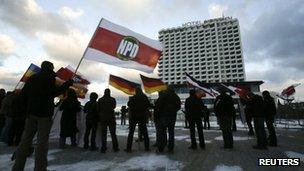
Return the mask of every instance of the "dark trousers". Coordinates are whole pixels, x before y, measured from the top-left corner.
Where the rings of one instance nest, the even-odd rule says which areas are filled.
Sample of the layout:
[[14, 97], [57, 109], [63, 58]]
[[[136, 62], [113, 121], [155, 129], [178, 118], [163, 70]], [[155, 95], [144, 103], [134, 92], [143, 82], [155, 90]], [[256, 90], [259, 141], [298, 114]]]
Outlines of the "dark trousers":
[[5, 124], [5, 117], [0, 116], [0, 135], [1, 133], [3, 128]]
[[6, 142], [4, 143], [8, 143], [9, 137], [9, 130], [10, 130], [12, 125], [12, 121], [13, 121], [11, 117], [5, 117], [5, 122], [4, 127], [3, 127], [1, 132], [0, 133], [0, 137], [1, 141]]
[[248, 126], [249, 130], [249, 134], [248, 132], [249, 135], [254, 135], [254, 133], [252, 123], [252, 117], [247, 115], [246, 116], [246, 122]]
[[116, 124], [115, 122], [113, 123], [102, 123], [101, 126], [101, 150], [105, 151], [106, 149], [107, 151], [107, 128], [109, 128], [111, 136], [113, 149], [116, 150], [118, 150], [118, 144], [116, 132]]
[[253, 118], [254, 122], [254, 126], [256, 134], [257, 142], [257, 146], [261, 148], [263, 148], [267, 147], [266, 133], [264, 125], [264, 118], [262, 117], [255, 117]]
[[148, 150], [149, 150], [149, 140], [147, 128], [146, 123], [146, 121], [132, 121], [131, 119], [129, 126], [129, 131], [127, 143], [127, 149], [130, 150], [132, 149], [133, 138], [135, 129], [136, 128], [136, 124], [138, 124], [139, 130], [143, 136], [144, 138], [145, 149]]
[[8, 144], [9, 146], [14, 145], [19, 145], [20, 140], [21, 142], [21, 137], [24, 129], [25, 123], [25, 118], [12, 118], [12, 124], [10, 130], [9, 128], [8, 137]]
[[224, 143], [224, 148], [231, 148], [233, 147], [233, 143], [232, 126], [232, 117], [219, 117], [221, 127]]
[[38, 117], [30, 115], [26, 120], [26, 123], [24, 131], [22, 135], [22, 138], [20, 143], [16, 152], [16, 159], [14, 165], [12, 169], [14, 171], [19, 171], [24, 170], [26, 159], [31, 150], [33, 138], [37, 131], [37, 144], [35, 150], [35, 164], [34, 171], [45, 171], [47, 167], [47, 156], [49, 141], [48, 141], [51, 128], [52, 124], [52, 118], [50, 117]]
[[126, 125], [126, 118], [125, 117], [121, 117], [121, 125]]
[[204, 134], [203, 135], [202, 119], [200, 118], [198, 119], [189, 119], [190, 134], [191, 140], [191, 146], [193, 147], [197, 147], [196, 139], [195, 134], [195, 125], [197, 128], [197, 130], [199, 138], [200, 147], [204, 148], [205, 147]]
[[205, 116], [204, 119], [204, 129], [208, 129], [206, 128], [210, 129], [210, 127], [209, 116]]
[[91, 148], [95, 148], [96, 146], [96, 140], [95, 142], [97, 127], [97, 122], [95, 121], [86, 121], [86, 128], [84, 136], [84, 146], [88, 147], [89, 143], [89, 136], [91, 133], [91, 138], [90, 140], [91, 144]]
[[232, 118], [232, 122], [231, 120], [232, 124], [231, 127], [232, 125], [232, 130], [235, 131], [237, 131], [236, 122], [236, 117], [235, 114]]
[[[176, 119], [174, 118], [167, 117], [165, 118], [161, 118], [159, 122], [159, 129], [156, 131], [160, 132], [156, 135], [158, 135], [157, 142], [157, 144], [159, 152], [162, 152], [164, 149], [168, 141], [168, 147], [169, 151], [172, 151], [174, 148], [174, 131], [175, 123]], [[167, 141], [167, 131], [168, 129], [169, 138]]]
[[274, 117], [267, 117], [266, 119], [266, 123], [269, 134], [268, 141], [269, 139], [269, 145], [277, 145], [277, 139], [275, 129], [273, 123], [274, 125]]
[[185, 118], [185, 128], [189, 128], [189, 122], [187, 118]]

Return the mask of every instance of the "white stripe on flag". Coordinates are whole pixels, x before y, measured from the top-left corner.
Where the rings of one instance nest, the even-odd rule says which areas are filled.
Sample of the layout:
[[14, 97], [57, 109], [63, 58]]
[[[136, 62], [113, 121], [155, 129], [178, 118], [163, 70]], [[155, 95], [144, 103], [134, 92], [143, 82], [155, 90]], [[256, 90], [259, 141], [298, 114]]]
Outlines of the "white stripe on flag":
[[204, 90], [206, 94], [212, 97], [214, 97], [212, 93], [210, 93], [210, 90], [206, 88], [201, 86], [196, 82], [193, 80], [187, 75], [186, 76], [186, 81], [190, 84], [198, 88], [203, 90], [203, 92]]
[[162, 49], [163, 49], [161, 44], [159, 41], [148, 38], [147, 37], [133, 31], [125, 27], [118, 25], [107, 20], [103, 18], [102, 19], [102, 20], [99, 26], [99, 27], [104, 28], [113, 32], [115, 32], [124, 36], [132, 36], [139, 40], [141, 42], [145, 44], [154, 48], [155, 49], [162, 51]]
[[87, 48], [86, 55], [86, 59], [92, 60], [100, 62], [111, 65], [117, 66], [128, 69], [132, 69], [139, 70], [144, 72], [151, 73], [153, 72], [154, 68], [149, 67], [145, 65], [142, 65], [136, 62], [132, 61], [124, 61], [117, 58], [112, 57], [112, 56], [100, 51], [96, 50], [92, 48]]

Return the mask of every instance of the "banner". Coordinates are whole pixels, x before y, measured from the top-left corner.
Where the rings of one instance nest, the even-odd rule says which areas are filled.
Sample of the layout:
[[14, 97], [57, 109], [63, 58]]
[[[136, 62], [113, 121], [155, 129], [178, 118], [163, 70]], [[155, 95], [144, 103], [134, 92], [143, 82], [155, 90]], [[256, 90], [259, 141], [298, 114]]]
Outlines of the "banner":
[[247, 99], [247, 94], [248, 96], [249, 91], [247, 91], [247, 90], [232, 86], [228, 85], [230, 86], [224, 85], [226, 84], [221, 83], [222, 87], [223, 86], [237, 95], [241, 98], [243, 99]]
[[109, 80], [109, 85], [110, 85], [121, 91], [122, 91], [127, 94], [129, 95], [133, 95], [135, 94], [135, 90], [137, 87], [141, 87], [140, 84], [135, 83], [124, 79], [113, 75], [110, 75]]
[[295, 89], [295, 87], [299, 86], [301, 84], [299, 83], [295, 84], [294, 84], [288, 87], [282, 91], [280, 96], [287, 98], [292, 95], [296, 92]]
[[149, 94], [150, 94], [154, 92], [158, 92], [164, 90], [168, 89], [167, 88], [167, 85], [163, 82], [162, 81], [159, 77], [159, 79], [157, 78], [151, 78], [144, 76], [140, 74], [141, 79], [144, 87], [145, 92]]
[[72, 67], [68, 66], [64, 68], [63, 67], [59, 69], [56, 73], [57, 75], [56, 80], [56, 84], [59, 85], [60, 85], [66, 81], [73, 78], [71, 77], [75, 76], [74, 77], [73, 79], [74, 81], [73, 86], [69, 87], [73, 89], [74, 89], [76, 93], [78, 98], [85, 98], [86, 93], [88, 92], [87, 85], [91, 84], [90, 83], [89, 81], [79, 74], [77, 74], [74, 76], [74, 69]]
[[210, 89], [202, 86], [201, 84], [202, 83], [192, 77], [187, 73], [185, 73], [186, 75], [186, 81], [191, 85], [198, 88], [204, 92], [205, 93], [201, 93], [201, 97], [209, 96], [212, 97], [216, 97], [218, 94], [218, 92], [213, 89]]
[[129, 69], [133, 69], [145, 72], [152, 73], [157, 64], [162, 52], [162, 48], [160, 42], [156, 40], [151, 39], [139, 34], [119, 25], [113, 23], [105, 19], [102, 19], [91, 40], [85, 52], [84, 57], [85, 59], [92, 60], [107, 64]]
[[29, 68], [28, 68], [22, 77], [20, 81], [20, 82], [24, 82], [25, 83], [28, 79], [29, 77], [40, 72], [41, 70], [41, 68], [33, 64], [30, 64]]

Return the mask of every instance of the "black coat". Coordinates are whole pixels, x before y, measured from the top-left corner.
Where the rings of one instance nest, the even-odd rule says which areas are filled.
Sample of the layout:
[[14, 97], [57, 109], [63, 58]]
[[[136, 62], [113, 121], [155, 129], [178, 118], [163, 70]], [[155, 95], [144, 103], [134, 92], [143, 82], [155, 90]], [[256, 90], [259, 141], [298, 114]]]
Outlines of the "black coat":
[[248, 104], [249, 111], [248, 111], [251, 115], [253, 117], [265, 117], [265, 105], [262, 97], [258, 95], [252, 95], [254, 96], [250, 97], [248, 101], [246, 107]]
[[59, 87], [56, 86], [55, 79], [56, 75], [53, 71], [49, 70], [43, 70], [39, 73], [34, 75], [29, 78], [21, 92], [21, 94], [27, 106], [26, 108], [27, 114], [36, 116], [41, 117], [50, 117], [53, 115], [54, 109], [54, 97], [55, 97], [61, 94], [68, 89], [68, 87], [73, 83], [71, 82], [66, 82], [62, 85]]
[[274, 117], [276, 114], [277, 113], [275, 104], [274, 99], [270, 96], [266, 96], [264, 99], [264, 111], [266, 116], [269, 117]]
[[147, 96], [143, 94], [139, 94], [131, 97], [130, 98], [128, 102], [129, 112], [129, 119], [132, 120], [137, 121], [141, 121], [145, 122], [147, 120], [148, 116], [148, 109], [151, 105], [149, 101]]
[[61, 120], [60, 125], [60, 136], [63, 137], [67, 137], [76, 136], [74, 135], [78, 132], [77, 123], [77, 114], [81, 109], [80, 102], [76, 100], [69, 99], [65, 99], [59, 108], [62, 112]]
[[154, 116], [156, 120], [160, 119], [165, 117], [176, 118], [177, 112], [181, 107], [181, 103], [180, 99], [175, 92], [167, 92], [158, 98], [155, 104], [155, 109]]
[[99, 118], [101, 123], [114, 123], [115, 121], [115, 115], [114, 110], [116, 106], [116, 102], [115, 98], [114, 98], [110, 96], [102, 96], [98, 101], [98, 108]]
[[217, 96], [215, 101], [214, 104], [214, 109], [216, 116], [221, 117], [233, 117], [235, 114], [235, 110], [233, 101], [232, 97], [226, 94], [222, 94], [218, 96]]
[[193, 96], [188, 97], [185, 102], [185, 110], [187, 118], [187, 119], [192, 120], [199, 119], [203, 117], [203, 109], [204, 105], [201, 99], [200, 100], [197, 96], [193, 95]]
[[84, 113], [88, 114], [86, 116], [86, 121], [92, 122], [96, 121], [94, 122], [98, 122], [99, 118], [98, 111], [98, 105], [96, 101], [89, 101], [85, 104], [84, 109]]

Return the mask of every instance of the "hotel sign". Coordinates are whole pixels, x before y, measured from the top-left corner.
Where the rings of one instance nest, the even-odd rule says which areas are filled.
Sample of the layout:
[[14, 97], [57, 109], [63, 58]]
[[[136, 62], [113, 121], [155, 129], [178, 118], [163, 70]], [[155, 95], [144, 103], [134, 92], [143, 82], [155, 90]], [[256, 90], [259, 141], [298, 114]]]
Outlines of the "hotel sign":
[[199, 21], [191, 21], [193, 22], [188, 22], [181, 25], [184, 27], [186, 27], [193, 26], [201, 24], [201, 22]]

